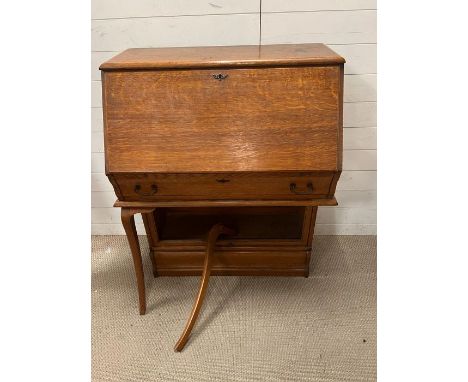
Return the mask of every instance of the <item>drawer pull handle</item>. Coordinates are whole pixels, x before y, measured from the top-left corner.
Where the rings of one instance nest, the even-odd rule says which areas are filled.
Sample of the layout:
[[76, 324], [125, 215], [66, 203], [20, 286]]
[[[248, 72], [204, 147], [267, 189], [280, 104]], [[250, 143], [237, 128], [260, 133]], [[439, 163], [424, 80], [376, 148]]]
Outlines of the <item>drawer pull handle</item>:
[[224, 74], [220, 73], [218, 74], [214, 74], [211, 76], [215, 79], [219, 81], [226, 79], [228, 76], [228, 74]]
[[151, 192], [149, 193], [145, 193], [141, 191], [141, 187], [142, 188], [140, 184], [136, 184], [134, 189], [135, 193], [136, 193], [142, 196], [151, 196], [157, 193], [158, 189], [157, 185], [156, 184], [152, 184], [151, 187]]
[[307, 191], [301, 192], [302, 191], [297, 191], [297, 187], [295, 183], [291, 183], [290, 186], [290, 191], [295, 194], [300, 195], [308, 195], [313, 193], [313, 187], [312, 183], [309, 183], [305, 186], [307, 187]]

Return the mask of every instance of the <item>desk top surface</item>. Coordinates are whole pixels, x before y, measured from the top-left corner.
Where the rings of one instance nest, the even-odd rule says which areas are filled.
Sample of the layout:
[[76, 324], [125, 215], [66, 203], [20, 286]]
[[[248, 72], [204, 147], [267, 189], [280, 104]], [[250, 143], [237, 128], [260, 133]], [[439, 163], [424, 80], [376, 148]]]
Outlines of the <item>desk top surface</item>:
[[192, 68], [264, 66], [326, 65], [341, 64], [346, 61], [332, 50], [323, 44], [280, 44], [278, 45], [261, 45], [194, 47], [160, 48], [146, 48], [128, 49], [112, 58], [101, 65], [100, 69], [106, 71], [110, 70], [149, 69]]

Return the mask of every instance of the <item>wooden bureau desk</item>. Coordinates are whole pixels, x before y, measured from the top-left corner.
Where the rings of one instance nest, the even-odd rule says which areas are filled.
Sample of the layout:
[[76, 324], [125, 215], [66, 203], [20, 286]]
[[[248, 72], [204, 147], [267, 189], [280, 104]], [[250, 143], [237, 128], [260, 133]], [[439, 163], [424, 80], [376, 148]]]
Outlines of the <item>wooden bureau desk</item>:
[[141, 314], [146, 310], [143, 268], [134, 219], [136, 213], [142, 214], [149, 242], [154, 276], [203, 275], [199, 294], [190, 320], [176, 350], [184, 347], [201, 305], [210, 274], [227, 275], [262, 275], [307, 276], [317, 207], [337, 205], [334, 195], [342, 167], [343, 58], [322, 44], [253, 46], [140, 49], [129, 49], [100, 65], [102, 77], [106, 173], [118, 198], [114, 206], [122, 208], [122, 220], [130, 245], [136, 272]]

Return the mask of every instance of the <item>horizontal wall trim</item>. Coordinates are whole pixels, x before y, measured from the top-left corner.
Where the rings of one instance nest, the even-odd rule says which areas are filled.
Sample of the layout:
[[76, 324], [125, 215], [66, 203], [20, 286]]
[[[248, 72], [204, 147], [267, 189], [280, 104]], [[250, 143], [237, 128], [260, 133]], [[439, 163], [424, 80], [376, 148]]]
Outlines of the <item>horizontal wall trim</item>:
[[302, 10], [280, 11], [262, 11], [261, 13], [257, 11], [247, 12], [216, 13], [192, 14], [184, 14], [162, 15], [138, 16], [115, 17], [95, 18], [91, 18], [92, 21], [120, 20], [135, 19], [143, 19], [164, 18], [187, 17], [219, 16], [240, 15], [252, 15], [281, 14], [304, 13], [315, 13], [338, 12], [348, 12], [371, 11], [376, 11], [376, 8], [358, 8], [354, 9], [331, 9], [309, 10]]
[[185, 14], [165, 15], [161, 15], [139, 16], [115, 17], [99, 18], [91, 18], [92, 21], [122, 20], [143, 19], [166, 18], [189, 17], [193, 17], [216, 16], [226, 16], [249, 15], [260, 15], [260, 12], [244, 12], [222, 13], [216, 13], [194, 14]]
[[[367, 42], [369, 43], [362, 42], [360, 43], [328, 43], [324, 45], [331, 46], [341, 46], [360, 45], [377, 45], [377, 43], [373, 42]], [[117, 54], [121, 52], [121, 50], [93, 50], [92, 48], [91, 53], [113, 53]], [[266, 44], [262, 43], [261, 46], [268, 45], [278, 45], [276, 44]], [[237, 46], [235, 45], [225, 45], [228, 46]], [[157, 46], [155, 46], [151, 48], [157, 48]], [[209, 46], [216, 46], [214, 45], [206, 45]], [[185, 47], [189, 47], [191, 46], [187, 46]]]

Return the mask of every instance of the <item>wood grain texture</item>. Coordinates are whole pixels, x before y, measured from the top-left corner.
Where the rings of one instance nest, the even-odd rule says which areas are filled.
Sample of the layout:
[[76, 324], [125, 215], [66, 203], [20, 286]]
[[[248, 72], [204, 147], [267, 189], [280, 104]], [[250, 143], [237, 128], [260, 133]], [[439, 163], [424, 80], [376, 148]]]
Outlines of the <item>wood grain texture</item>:
[[[314, 234], [317, 235], [377, 235], [377, 224], [348, 224], [344, 223], [322, 224], [316, 223]], [[94, 235], [126, 235], [122, 225], [123, 224], [106, 224], [92, 223], [91, 228]], [[145, 231], [143, 223], [136, 225], [137, 231], [139, 235], [145, 235]], [[298, 274], [295, 276], [304, 276], [304, 274]], [[271, 274], [275, 276], [279, 274]]]
[[296, 200], [202, 200], [192, 201], [188, 200], [174, 201], [153, 201], [149, 202], [141, 201], [137, 202], [133, 201], [121, 201], [117, 200], [113, 205], [115, 207], [129, 207], [142, 208], [165, 207], [232, 207], [265, 206], [336, 206], [337, 202], [335, 197], [328, 199], [318, 199]]
[[[93, 24], [92, 80], [100, 80], [99, 64], [109, 59], [123, 49], [133, 47], [180, 46], [201, 45], [229, 45], [238, 43], [239, 39], [249, 38], [248, 44], [258, 44], [260, 21], [258, 13], [259, 1], [224, 1], [206, 2], [182, 0], [175, 1], [163, 0], [155, 2], [148, 0], [135, 0], [130, 3], [110, 0], [93, 0], [92, 19], [131, 18], [145, 18], [151, 20], [97, 20]], [[362, 101], [375, 101], [374, 80], [368, 75], [377, 73], [376, 58], [376, 43], [349, 43], [354, 31], [343, 32], [350, 35], [336, 35], [347, 26], [342, 22], [326, 28], [323, 38], [341, 38], [329, 47], [346, 58], [345, 73], [345, 104], [344, 123], [345, 127], [343, 141], [345, 150], [343, 167], [347, 168], [347, 150], [376, 150], [376, 104], [362, 103]], [[326, 225], [320, 223], [316, 233], [346, 234], [375, 232], [375, 226], [358, 224], [367, 223], [364, 211], [372, 209], [375, 203], [374, 197], [368, 197], [367, 191], [376, 189], [376, 171], [364, 171], [358, 170], [343, 171], [337, 186], [340, 203], [358, 203], [360, 207], [350, 207], [352, 214], [337, 214], [333, 222]], [[307, 13], [314, 13], [323, 20], [340, 20], [340, 16], [335, 13], [331, 14], [323, 11], [351, 11], [376, 8], [375, 0], [294, 0], [290, 1], [274, 0], [262, 0], [262, 13], [303, 13], [300, 17], [289, 16], [275, 17], [277, 30], [284, 36], [283, 20], [296, 20], [290, 31], [297, 31], [297, 35], [291, 37], [291, 42], [307, 41], [313, 31]], [[113, 189], [102, 170], [104, 166], [104, 157], [100, 154], [92, 157], [93, 171], [99, 171], [91, 174], [92, 186], [92, 204], [98, 206], [93, 212], [93, 233], [123, 234], [123, 229], [113, 215], [109, 224], [109, 214], [102, 209], [109, 210], [115, 200]], [[101, 107], [93, 107], [92, 112], [92, 129], [95, 133], [92, 139], [92, 153], [103, 153], [103, 140], [98, 138], [103, 129]], [[353, 154], [353, 167], [368, 166], [367, 154]], [[100, 105], [101, 96], [98, 82], [93, 85], [93, 105]], [[359, 33], [369, 29], [364, 25], [358, 25]], [[137, 229], [143, 226], [137, 215]], [[350, 80], [353, 75], [364, 75]], [[238, 13], [253, 13], [250, 15], [238, 15]], [[347, 101], [356, 103], [348, 106]], [[356, 222], [349, 224], [349, 219]], [[375, 21], [368, 19], [371, 24]], [[314, 38], [313, 42], [320, 41]]]
[[[212, 267], [212, 275], [265, 276], [306, 276], [308, 271], [303, 268], [307, 257], [307, 251], [288, 251], [287, 249], [282, 251], [262, 251], [258, 250], [246, 251], [215, 252]], [[191, 276], [200, 275], [202, 271], [204, 252], [202, 251], [179, 252], [156, 250], [155, 255], [157, 260], [158, 274], [162, 276]], [[186, 264], [194, 264], [189, 266]]]
[[[371, 189], [365, 190], [355, 189], [349, 190], [336, 190], [335, 195], [338, 200], [341, 207], [370, 208], [376, 208], [376, 191]], [[278, 200], [274, 201], [270, 200], [261, 201], [257, 201], [259, 205], [273, 205], [277, 202], [277, 205], [309, 205], [313, 206], [328, 205], [334, 206], [338, 203], [333, 199], [311, 199], [307, 200]], [[151, 206], [180, 206], [184, 205], [189, 207], [192, 206], [211, 206], [209, 205], [227, 206], [234, 205], [229, 200], [208, 201], [201, 201], [197, 203], [193, 201], [181, 201], [169, 202], [163, 201], [143, 202]], [[91, 195], [91, 207], [112, 207], [116, 201], [116, 196], [113, 191], [107, 192], [93, 192]], [[250, 200], [238, 200], [239, 205], [255, 205], [256, 201]], [[132, 206], [132, 202], [119, 202], [115, 207], [126, 206]]]
[[[266, 200], [271, 199], [276, 200], [289, 199], [300, 200], [314, 198], [326, 198], [335, 192], [331, 188], [333, 173], [263, 173], [253, 172], [251, 173], [212, 173], [202, 174], [198, 173], [182, 174], [116, 174], [115, 178], [123, 197], [125, 201], [180, 200], [190, 200], [255, 199]], [[298, 194], [291, 190], [291, 184], [296, 184]], [[310, 192], [306, 186], [310, 184], [313, 186]], [[156, 187], [156, 192], [152, 191], [152, 187]]]
[[[343, 207], [339, 206], [335, 207], [328, 207], [324, 206], [319, 209], [319, 213], [317, 217], [317, 224], [376, 224], [376, 207], [372, 208], [362, 207], [358, 208], [350, 207]], [[92, 221], [96, 224], [120, 224], [120, 212], [118, 209], [111, 207], [97, 207], [92, 209]], [[135, 220], [136, 225], [141, 224], [143, 220], [137, 217], [136, 215]]]
[[131, 208], [122, 208], [121, 213], [122, 226], [124, 227], [129, 244], [134, 264], [139, 298], [139, 309], [140, 315], [144, 315], [146, 311], [146, 298], [144, 274], [139, 242], [135, 225], [134, 215], [139, 211]]
[[[345, 153], [348, 150], [377, 150], [377, 128], [373, 127], [357, 127], [353, 128], [343, 128], [343, 149]], [[91, 131], [91, 153], [104, 153], [104, 137], [102, 131]], [[95, 160], [101, 160], [96, 157]]]
[[[328, 46], [335, 52], [341, 56], [346, 57], [345, 74], [350, 75], [359, 75], [374, 74], [377, 72], [376, 53], [376, 44], [329, 44]], [[91, 53], [92, 57], [92, 80], [100, 80], [101, 76], [99, 69], [100, 64], [103, 63], [119, 53], [121, 52], [117, 50], [110, 51], [94, 51]]]
[[[352, 75], [348, 74], [344, 76], [344, 102], [363, 102], [376, 101], [376, 85], [377, 79], [375, 74], [368, 74]], [[92, 86], [96, 87], [95, 93], [92, 97], [100, 98], [100, 89], [98, 91], [99, 83], [94, 81], [101, 81], [101, 74], [98, 68], [99, 65], [94, 68]], [[96, 103], [93, 99], [93, 104], [97, 104]]]
[[[160, 240], [156, 246], [169, 250], [175, 246], [185, 248], [185, 250], [192, 249], [203, 249], [205, 236], [212, 226], [219, 222], [236, 229], [236, 236], [229, 238], [220, 238], [217, 244], [221, 249], [230, 250], [235, 246], [239, 248], [266, 246], [270, 244], [274, 251], [276, 246], [281, 246], [284, 242], [286, 246], [296, 245], [300, 247], [306, 244], [306, 235], [302, 229], [304, 222], [307, 224], [310, 218], [306, 213], [311, 207], [279, 207], [275, 206], [259, 207], [246, 207], [176, 208], [158, 208], [156, 212], [159, 218], [159, 234]], [[274, 245], [270, 241], [274, 239]]]
[[[337, 186], [337, 190], [359, 190], [363, 191], [376, 189], [376, 185], [377, 171], [369, 170], [371, 171], [351, 170], [350, 171], [344, 170], [341, 175]], [[91, 190], [93, 194], [104, 192], [111, 196], [114, 190], [107, 177], [104, 173], [91, 173]], [[113, 204], [115, 200], [114, 196], [109, 198], [109, 207]]]
[[[346, 103], [343, 104], [344, 111], [343, 120], [343, 128], [354, 128], [358, 127], [375, 128], [377, 125], [377, 102], [360, 102]], [[102, 112], [102, 107], [91, 108], [92, 112], [92, 131], [103, 131]], [[97, 96], [100, 99], [100, 90]]]
[[106, 154], [109, 172], [203, 172], [336, 170], [340, 168], [340, 152], [336, 138], [342, 130], [339, 118], [340, 104], [340, 72], [338, 66], [308, 67], [222, 70], [223, 75], [228, 75], [227, 80], [217, 81], [211, 77], [219, 72], [211, 70], [201, 70], [162, 72], [105, 72], [107, 99], [105, 114], [107, 118], [107, 143]]
[[182, 48], [163, 48], [129, 49], [101, 64], [100, 69], [106, 71], [124, 69], [158, 69], [222, 67], [236, 67], [253, 66], [257, 67], [291, 65], [321, 65], [340, 64], [346, 62], [343, 58], [323, 44], [279, 44], [281, 45], [243, 46], [213, 46]]
[[217, 238], [222, 234], [226, 234], [235, 235], [235, 231], [227, 227], [220, 223], [213, 225], [208, 234], [206, 252], [204, 261], [202, 278], [201, 279], [198, 294], [193, 307], [190, 317], [182, 334], [175, 346], [175, 351], [181, 351], [184, 347], [188, 339], [197, 319], [202, 306], [207, 289], [211, 272], [211, 266], [214, 255], [214, 251]]

